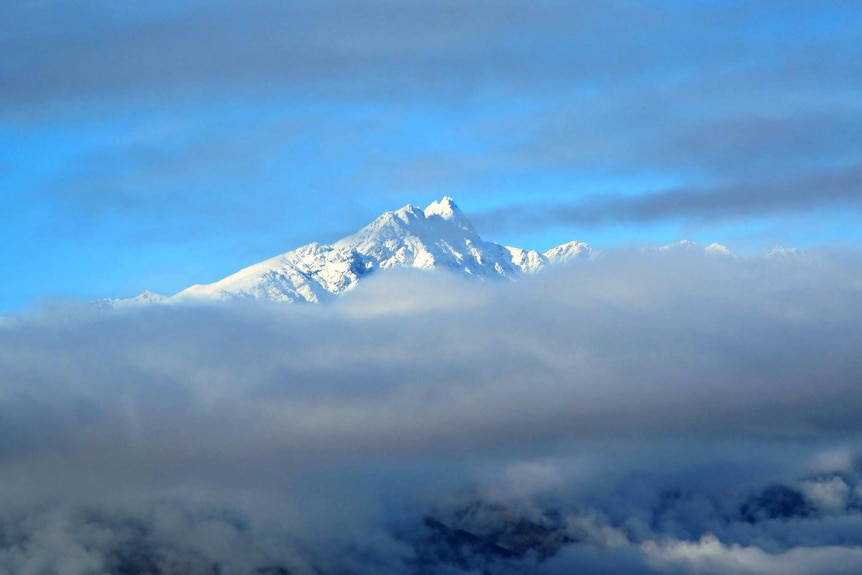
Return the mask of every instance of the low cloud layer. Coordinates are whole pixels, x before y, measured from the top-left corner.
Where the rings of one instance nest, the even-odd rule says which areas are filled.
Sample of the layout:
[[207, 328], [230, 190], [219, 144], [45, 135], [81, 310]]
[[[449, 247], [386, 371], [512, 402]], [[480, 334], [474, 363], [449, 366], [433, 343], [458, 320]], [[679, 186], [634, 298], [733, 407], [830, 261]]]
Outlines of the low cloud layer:
[[696, 254], [617, 254], [514, 283], [471, 282], [427, 273], [382, 274], [331, 306], [153, 306], [109, 313], [65, 305], [7, 318], [0, 327], [0, 573], [310, 573], [573, 573], [851, 573], [862, 567], [862, 438], [858, 315], [862, 293], [859, 253], [819, 253], [752, 259]]

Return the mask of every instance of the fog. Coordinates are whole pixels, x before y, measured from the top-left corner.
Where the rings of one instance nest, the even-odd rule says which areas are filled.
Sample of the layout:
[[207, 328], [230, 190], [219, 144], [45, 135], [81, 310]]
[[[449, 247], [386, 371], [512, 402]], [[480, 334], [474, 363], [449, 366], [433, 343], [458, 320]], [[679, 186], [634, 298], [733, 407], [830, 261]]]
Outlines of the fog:
[[764, 259], [684, 253], [619, 252], [514, 282], [480, 282], [421, 272], [379, 274], [332, 305], [167, 305], [108, 311], [61, 301], [4, 319], [0, 334], [0, 574], [204, 573], [208, 574], [495, 573], [849, 573], [862, 569], [861, 372], [862, 253], [822, 251]]

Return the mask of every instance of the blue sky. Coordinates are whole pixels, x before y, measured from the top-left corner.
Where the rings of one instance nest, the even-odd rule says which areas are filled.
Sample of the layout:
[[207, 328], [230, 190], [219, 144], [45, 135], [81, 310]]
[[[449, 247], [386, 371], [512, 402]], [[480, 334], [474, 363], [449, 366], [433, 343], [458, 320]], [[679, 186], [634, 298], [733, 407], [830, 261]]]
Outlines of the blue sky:
[[193, 283], [214, 281], [243, 266], [312, 241], [332, 241], [359, 228], [383, 211], [452, 195], [486, 239], [541, 251], [575, 238], [600, 248], [635, 242], [719, 241], [739, 253], [759, 253], [779, 244], [858, 246], [862, 170], [862, 6], [857, 2], [565, 1], [235, 2], [199, 1], [178, 2], [3, 2], [0, 6], [0, 235], [0, 312], [58, 297], [91, 298], [132, 296], [146, 288], [171, 294]]

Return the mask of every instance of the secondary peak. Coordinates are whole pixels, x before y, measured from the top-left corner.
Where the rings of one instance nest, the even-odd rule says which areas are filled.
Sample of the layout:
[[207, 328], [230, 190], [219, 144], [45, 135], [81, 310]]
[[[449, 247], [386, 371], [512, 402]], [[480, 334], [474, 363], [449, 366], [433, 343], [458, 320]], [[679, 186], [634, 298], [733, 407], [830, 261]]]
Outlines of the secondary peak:
[[438, 217], [454, 224], [466, 232], [471, 233], [476, 233], [470, 222], [457, 206], [452, 198], [448, 196], [444, 196], [441, 200], [433, 202], [425, 208], [424, 213], [426, 218]]
[[448, 196], [444, 196], [440, 201], [436, 201], [427, 206], [424, 212], [426, 217], [439, 216], [445, 219], [454, 219], [457, 215], [462, 215], [460, 210], [452, 198]]

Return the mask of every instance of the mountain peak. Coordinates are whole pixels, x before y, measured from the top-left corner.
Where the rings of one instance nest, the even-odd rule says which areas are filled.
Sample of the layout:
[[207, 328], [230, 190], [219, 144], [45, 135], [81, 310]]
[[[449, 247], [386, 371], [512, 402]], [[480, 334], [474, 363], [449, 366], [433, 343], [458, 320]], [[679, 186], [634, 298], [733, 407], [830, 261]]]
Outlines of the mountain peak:
[[553, 263], [565, 263], [582, 257], [589, 258], [595, 257], [595, 253], [590, 246], [585, 243], [577, 241], [571, 241], [546, 251], [543, 256]]
[[451, 197], [445, 195], [441, 200], [432, 202], [425, 208], [424, 212], [425, 218], [439, 217], [455, 224], [462, 229], [471, 233], [475, 232], [472, 225]]
[[460, 213], [460, 210], [457, 206], [452, 198], [448, 196], [444, 196], [441, 200], [433, 202], [426, 207], [425, 212], [426, 216], [439, 215], [445, 219], [450, 219], [456, 212]]
[[369, 275], [379, 270], [403, 268], [448, 270], [465, 276], [480, 278], [512, 278], [537, 272], [548, 264], [561, 263], [573, 258], [592, 255], [589, 247], [576, 241], [565, 244], [544, 255], [534, 251], [508, 247], [482, 239], [451, 197], [446, 196], [423, 209], [410, 205], [383, 214], [357, 232], [329, 245], [312, 243], [247, 267], [214, 283], [192, 286], [171, 297], [147, 293], [131, 300], [114, 300], [106, 302], [107, 307], [118, 307], [129, 302], [190, 302], [208, 300], [251, 299], [292, 302], [328, 302], [338, 295], [352, 290]]

